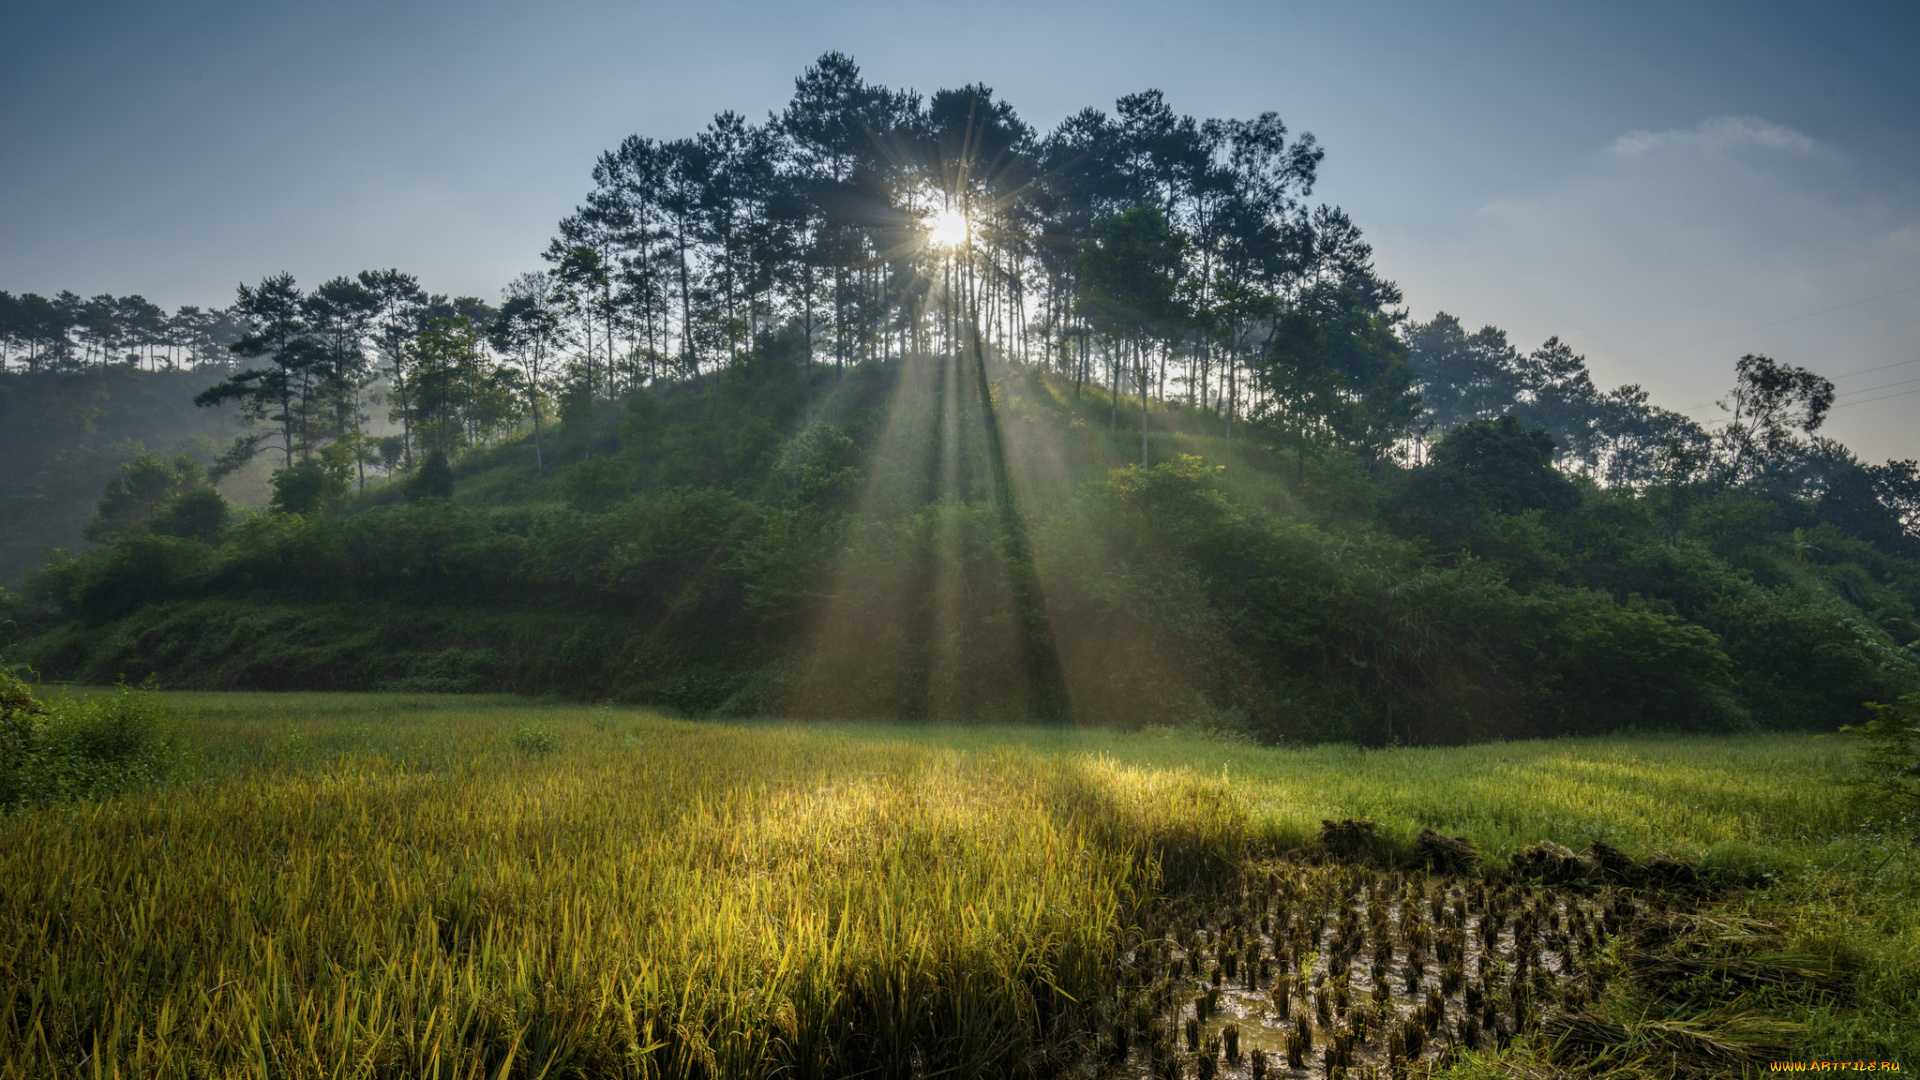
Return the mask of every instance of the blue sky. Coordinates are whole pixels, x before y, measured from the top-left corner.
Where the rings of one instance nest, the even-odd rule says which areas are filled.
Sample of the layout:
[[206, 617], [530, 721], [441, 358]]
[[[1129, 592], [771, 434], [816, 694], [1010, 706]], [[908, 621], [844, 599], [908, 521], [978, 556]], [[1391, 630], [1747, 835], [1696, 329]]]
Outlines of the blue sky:
[[1328, 148], [1319, 197], [1344, 205], [1364, 227], [1418, 319], [1446, 309], [1475, 326], [1493, 322], [1528, 346], [1557, 333], [1587, 355], [1602, 386], [1639, 380], [1663, 403], [1710, 419], [1739, 353], [1758, 350], [1844, 378], [1829, 431], [1871, 458], [1920, 456], [1920, 396], [1887, 397], [1914, 388], [1920, 361], [1920, 85], [1910, 72], [1920, 4], [1151, 4], [641, 3], [15, 3], [0, 14], [0, 289], [140, 293], [164, 305], [228, 303], [237, 282], [288, 269], [305, 283], [370, 266], [402, 266], [435, 291], [493, 296], [513, 274], [534, 267], [554, 224], [584, 194], [593, 157], [628, 134], [688, 135], [723, 108], [757, 117], [783, 106], [797, 73], [828, 48], [852, 53], [872, 81], [926, 91], [981, 80], [1043, 130], [1078, 108], [1152, 86], [1193, 116], [1247, 117], [1271, 108]]

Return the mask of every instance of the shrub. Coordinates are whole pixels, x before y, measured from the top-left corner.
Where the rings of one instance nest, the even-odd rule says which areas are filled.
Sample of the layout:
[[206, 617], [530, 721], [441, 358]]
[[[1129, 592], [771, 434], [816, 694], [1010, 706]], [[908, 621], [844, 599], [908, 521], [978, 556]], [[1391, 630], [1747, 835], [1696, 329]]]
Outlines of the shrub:
[[1741, 690], [1757, 721], [1770, 728], [1814, 727], [1830, 730], [1863, 718], [1863, 702], [1892, 700], [1915, 689], [1916, 674], [1910, 651], [1895, 648], [1881, 631], [1841, 602], [1785, 588], [1748, 587], [1706, 608], [1697, 620], [1719, 635], [1736, 668]]
[[513, 733], [509, 741], [513, 748], [524, 753], [537, 754], [546, 754], [558, 748], [558, 739], [550, 729], [542, 724], [535, 723], [520, 726]]
[[109, 481], [93, 518], [82, 532], [90, 540], [107, 541], [131, 530], [155, 517], [171, 502], [199, 490], [206, 490], [204, 471], [190, 455], [180, 454], [170, 461], [143, 450], [134, 460], [123, 465], [119, 475]]
[[1890, 705], [1874, 703], [1867, 705], [1874, 715], [1866, 724], [1842, 728], [1842, 732], [1865, 740], [1871, 745], [1865, 757], [1869, 785], [1888, 798], [1888, 808], [1920, 838], [1920, 694], [1906, 694]]
[[562, 477], [562, 487], [569, 506], [578, 511], [599, 513], [611, 509], [630, 493], [632, 485], [632, 470], [630, 464], [618, 457], [603, 456], [578, 463], [568, 468]]
[[21, 679], [0, 671], [0, 809], [29, 804], [108, 796], [164, 778], [177, 758], [170, 734], [168, 710], [153, 691], [121, 686], [116, 692], [85, 699], [63, 698], [50, 702], [37, 701]]
[[427, 455], [409, 488], [409, 498], [412, 502], [424, 499], [451, 499], [454, 488], [454, 476], [446, 454], [437, 449]]
[[1602, 593], [1569, 593], [1556, 604], [1557, 655], [1551, 657], [1559, 678], [1557, 699], [1575, 731], [1590, 733], [1627, 729], [1726, 730], [1744, 727], [1748, 716], [1732, 694], [1731, 661], [1712, 632], [1672, 616], [1633, 606], [1617, 606]]
[[135, 532], [110, 545], [73, 558], [50, 562], [33, 581], [33, 590], [71, 612], [96, 621], [119, 617], [146, 603], [192, 595], [211, 580], [220, 567], [220, 555], [212, 547], [197, 540]]
[[197, 539], [210, 544], [217, 543], [231, 515], [230, 507], [218, 491], [212, 488], [199, 488], [182, 496], [153, 520], [151, 527], [155, 533], [183, 538]]
[[325, 463], [311, 462], [276, 471], [272, 476], [270, 506], [276, 513], [313, 514], [333, 506], [346, 497], [350, 490], [350, 478], [345, 471]]

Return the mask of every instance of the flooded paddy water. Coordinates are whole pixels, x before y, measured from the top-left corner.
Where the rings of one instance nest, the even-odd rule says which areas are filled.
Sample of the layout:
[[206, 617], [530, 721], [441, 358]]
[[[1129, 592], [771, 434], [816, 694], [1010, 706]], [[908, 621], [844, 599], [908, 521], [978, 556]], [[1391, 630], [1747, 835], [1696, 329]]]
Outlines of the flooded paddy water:
[[1106, 1075], [1143, 1078], [1390, 1077], [1430, 1067], [1462, 1049], [1496, 1047], [1538, 1026], [1549, 1007], [1575, 1013], [1606, 989], [1606, 965], [1591, 962], [1650, 901], [1613, 888], [1552, 888], [1517, 879], [1381, 870], [1357, 865], [1276, 863], [1255, 867], [1210, 901], [1174, 901], [1156, 913], [1126, 943], [1096, 1049]]

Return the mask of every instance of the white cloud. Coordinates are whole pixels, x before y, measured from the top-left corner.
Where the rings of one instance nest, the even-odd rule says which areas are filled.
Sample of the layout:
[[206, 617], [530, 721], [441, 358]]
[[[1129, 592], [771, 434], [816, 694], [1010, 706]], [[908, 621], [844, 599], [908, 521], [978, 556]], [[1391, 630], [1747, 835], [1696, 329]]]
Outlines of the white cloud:
[[[1920, 207], [1898, 193], [1867, 187], [1839, 152], [1793, 129], [1753, 117], [1718, 117], [1681, 131], [1630, 132], [1570, 163], [1562, 179], [1543, 190], [1487, 204], [1462, 220], [1390, 224], [1372, 231], [1382, 270], [1400, 282], [1417, 319], [1445, 309], [1474, 325], [1493, 322], [1524, 346], [1558, 333], [1587, 355], [1601, 386], [1640, 381], [1661, 404], [1683, 409], [1724, 395], [1736, 356], [1757, 351], [1834, 375], [1920, 357], [1920, 290], [1807, 318], [1797, 316], [1920, 285]], [[1920, 425], [1913, 422], [1915, 398], [1837, 410], [1829, 430], [1869, 457], [1920, 456]], [[1871, 385], [1870, 378], [1841, 381], [1842, 392]]]
[[1610, 154], [1636, 158], [1667, 148], [1676, 148], [1698, 152], [1721, 153], [1748, 147], [1805, 155], [1815, 154], [1820, 147], [1813, 139], [1793, 129], [1754, 117], [1715, 117], [1687, 131], [1672, 130], [1660, 132], [1632, 131], [1615, 139], [1607, 149]]

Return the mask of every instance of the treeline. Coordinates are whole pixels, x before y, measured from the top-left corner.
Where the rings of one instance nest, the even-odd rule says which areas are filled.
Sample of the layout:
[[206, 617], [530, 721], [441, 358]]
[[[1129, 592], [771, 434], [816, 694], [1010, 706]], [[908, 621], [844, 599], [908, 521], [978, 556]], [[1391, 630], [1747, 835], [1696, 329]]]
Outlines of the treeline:
[[[1258, 396], [1242, 378], [1280, 307], [1312, 293], [1385, 336], [1398, 292], [1373, 272], [1368, 248], [1340, 209], [1307, 204], [1322, 151], [1269, 113], [1251, 121], [1199, 121], [1174, 113], [1157, 91], [1123, 97], [1111, 116], [1089, 108], [1043, 137], [982, 85], [921, 95], [868, 84], [848, 57], [829, 53], [803, 75], [786, 110], [757, 125], [729, 112], [686, 140], [629, 139], [596, 162], [593, 188], [546, 249], [547, 268], [512, 281], [499, 306], [427, 296], [400, 271], [367, 271], [304, 290], [286, 274], [244, 287], [226, 315], [241, 331], [226, 347], [250, 364], [207, 402], [235, 401], [272, 431], [234, 450], [236, 457], [271, 446], [284, 462], [331, 471], [400, 468], [553, 413], [568, 394], [588, 402], [699, 377], [737, 362], [765, 336], [798, 330], [807, 366], [952, 350], [976, 327], [987, 349], [1150, 398], [1183, 398], [1232, 417], [1249, 415]], [[1359, 406], [1411, 409], [1404, 364], [1386, 354], [1334, 390]], [[75, 351], [65, 329], [44, 340], [26, 331], [30, 357]], [[85, 356], [119, 355], [81, 322], [70, 324]], [[1385, 418], [1365, 423], [1382, 447], [1406, 431]], [[366, 409], [377, 394], [386, 415]]]
[[1310, 202], [1324, 150], [1270, 112], [1250, 120], [1198, 119], [1175, 112], [1157, 90], [1124, 96], [1108, 111], [1089, 108], [1040, 133], [984, 85], [921, 94], [866, 83], [850, 58], [829, 53], [803, 75], [787, 108], [757, 125], [725, 112], [698, 134], [670, 141], [631, 137], [596, 162], [593, 188], [548, 246], [549, 273], [517, 283], [523, 301], [545, 311], [552, 342], [565, 342], [573, 380], [611, 394], [728, 365], [767, 330], [794, 323], [832, 364], [954, 349], [973, 328], [996, 354], [1107, 387], [1110, 400], [1156, 398], [1291, 432], [1296, 443], [1343, 444], [1371, 459], [1410, 457], [1458, 423], [1518, 408], [1555, 437], [1562, 466], [1610, 483], [1647, 483], [1675, 452], [1704, 463], [1711, 439], [1700, 423], [1652, 404], [1638, 385], [1599, 392], [1580, 357], [1558, 338], [1522, 355], [1493, 328], [1470, 334], [1444, 314], [1425, 326], [1406, 322], [1399, 290], [1375, 271], [1370, 247], [1342, 209]]
[[0, 372], [16, 370], [27, 373], [64, 372], [123, 364], [152, 371], [228, 365], [231, 361], [230, 346], [245, 334], [243, 319], [233, 311], [184, 305], [171, 314], [139, 295], [119, 297], [103, 294], [87, 299], [64, 289], [51, 298], [29, 292], [18, 296], [0, 290]]
[[[1920, 472], [1912, 461], [1868, 464], [1820, 433], [1837, 397], [1831, 380], [1757, 354], [1735, 363], [1723, 421], [1710, 428], [1652, 403], [1638, 386], [1598, 391], [1582, 357], [1556, 338], [1529, 352], [1445, 314], [1414, 323], [1342, 212], [1308, 203], [1321, 150], [1270, 115], [1248, 122], [1183, 118], [1149, 92], [1037, 134], [983, 86], [921, 96], [866, 84], [848, 59], [829, 53], [800, 79], [790, 106], [757, 126], [729, 113], [686, 141], [629, 140], [596, 164], [593, 190], [547, 249], [548, 268], [520, 276], [492, 303], [432, 296], [400, 270], [368, 271], [305, 289], [285, 274], [239, 289], [231, 366], [195, 399], [253, 425], [219, 456], [140, 456], [109, 483], [86, 533], [104, 547], [51, 561], [8, 606], [26, 657], [52, 675], [96, 679], [153, 674], [176, 685], [554, 691], [737, 714], [1060, 717], [1089, 722], [1202, 724], [1259, 738], [1426, 742], [1643, 728], [1721, 730], [1848, 723], [1920, 682]], [[230, 507], [213, 481], [263, 450], [279, 465], [264, 512]]]
[[[731, 364], [766, 331], [796, 324], [809, 343], [808, 362], [849, 363], [955, 349], [969, 333], [998, 355], [1106, 386], [1109, 395], [1176, 400], [1237, 420], [1276, 410], [1296, 416], [1296, 426], [1387, 452], [1411, 433], [1418, 406], [1392, 309], [1401, 294], [1373, 270], [1370, 249], [1342, 209], [1309, 202], [1323, 153], [1311, 134], [1294, 135], [1275, 113], [1241, 121], [1178, 115], [1156, 90], [1121, 97], [1110, 112], [1087, 108], [1043, 134], [984, 85], [921, 94], [867, 83], [847, 56], [829, 53], [799, 78], [788, 106], [759, 125], [728, 112], [686, 139], [630, 138], [595, 163], [594, 186], [548, 247], [549, 274], [521, 289], [569, 340], [578, 380], [614, 393]], [[1275, 335], [1282, 312], [1310, 312], [1328, 341], [1281, 340]], [[1284, 351], [1284, 364], [1251, 381], [1248, 367]]]
[[[1717, 431], [1656, 404], [1635, 384], [1600, 392], [1581, 357], [1557, 337], [1526, 353], [1491, 326], [1472, 333], [1445, 313], [1424, 324], [1407, 321], [1398, 289], [1375, 272], [1369, 247], [1341, 209], [1309, 202], [1324, 151], [1270, 113], [1246, 121], [1181, 116], [1154, 90], [1122, 97], [1109, 112], [1087, 108], [1042, 134], [983, 85], [922, 95], [867, 83], [850, 58], [830, 52], [799, 77], [789, 105], [757, 125], [729, 112], [682, 140], [628, 139], [595, 162], [592, 188], [544, 251], [548, 267], [513, 280], [497, 305], [430, 295], [400, 270], [361, 271], [304, 291], [286, 274], [243, 287], [232, 308], [166, 318], [139, 298], [3, 298], [0, 320], [18, 355], [54, 358], [176, 355], [246, 365], [205, 403], [237, 402], [264, 430], [232, 451], [223, 468], [263, 448], [328, 475], [302, 480], [303, 490], [400, 469], [531, 424], [536, 438], [570, 395], [583, 406], [725, 369], [771, 334], [798, 333], [807, 366], [952, 351], [972, 332], [993, 354], [1106, 388], [1112, 424], [1125, 397], [1172, 402], [1281, 433], [1296, 446], [1344, 446], [1371, 461], [1417, 461], [1433, 441], [1465, 421], [1514, 414], [1554, 437], [1558, 465], [1606, 484], [1644, 485], [1678, 469], [1782, 473], [1780, 429], [1816, 433], [1834, 394], [1819, 378], [1768, 391], [1778, 401], [1742, 403]], [[1815, 439], [1816, 472], [1848, 471], [1845, 448]], [[1864, 465], [1845, 482], [1897, 489], [1903, 475]], [[1816, 497], [1825, 475], [1800, 478]]]
[[[0, 376], [15, 375], [10, 398], [58, 397], [81, 376], [122, 369], [209, 374], [223, 380], [196, 398], [202, 407], [239, 401], [239, 418], [251, 428], [210, 462], [215, 480], [241, 467], [262, 450], [278, 450], [284, 469], [299, 463], [322, 466], [322, 488], [355, 473], [363, 485], [369, 465], [382, 474], [413, 466], [414, 429], [424, 427], [429, 448], [445, 450], [502, 433], [527, 414], [505, 398], [515, 392], [514, 380], [479, 335], [494, 330], [499, 311], [477, 298], [428, 295], [411, 274], [385, 269], [332, 279], [306, 293], [286, 274], [239, 288], [237, 301], [225, 310], [182, 306], [173, 316], [139, 296], [82, 298], [64, 290], [54, 298], [0, 292]], [[296, 477], [287, 482], [314, 487], [314, 478]]]
[[189, 468], [133, 467], [99, 510], [109, 545], [46, 568], [12, 609], [16, 624], [36, 633], [19, 655], [50, 675], [95, 679], [149, 675], [183, 686], [550, 691], [748, 715], [1058, 718], [1090, 723], [1197, 724], [1262, 739], [1433, 742], [1638, 729], [1728, 730], [1837, 726], [1916, 686], [1920, 562], [1849, 533], [1838, 501], [1704, 475], [1610, 488], [1554, 468], [1552, 438], [1512, 417], [1466, 422], [1438, 441], [1422, 466], [1372, 463], [1349, 448], [1291, 446], [1282, 431], [1251, 425], [1228, 451], [1223, 419], [1197, 409], [1152, 407], [1158, 466], [1124, 465], [1136, 434], [1104, 423], [1114, 403], [1042, 368], [990, 362], [984, 387], [953, 357], [912, 358], [808, 375], [798, 336], [776, 340], [715, 376], [571, 413], [548, 434], [554, 467], [538, 471], [528, 436], [461, 453], [449, 469], [370, 488], [324, 512], [239, 514], [224, 509]]

